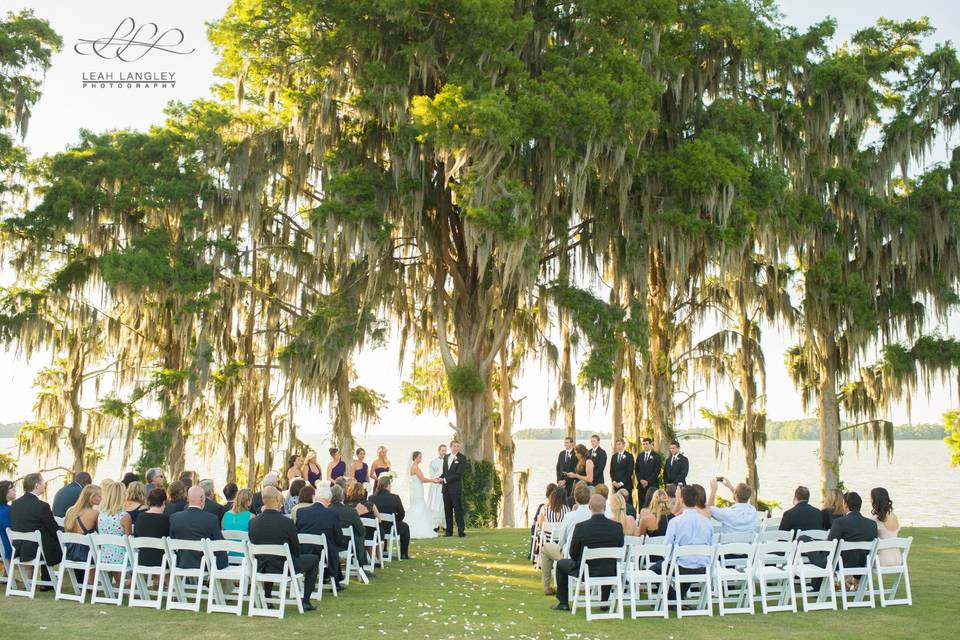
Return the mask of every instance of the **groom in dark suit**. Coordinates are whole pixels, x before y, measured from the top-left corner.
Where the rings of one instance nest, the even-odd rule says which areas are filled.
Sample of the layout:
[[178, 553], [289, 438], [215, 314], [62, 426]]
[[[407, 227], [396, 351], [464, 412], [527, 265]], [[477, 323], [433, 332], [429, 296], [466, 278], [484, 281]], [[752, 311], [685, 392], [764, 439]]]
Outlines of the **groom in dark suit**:
[[573, 472], [576, 470], [577, 460], [574, 450], [574, 439], [567, 436], [564, 440], [564, 449], [559, 453], [556, 466], [557, 485], [563, 488], [568, 499], [572, 496], [574, 482], [566, 476], [566, 472]]
[[442, 494], [444, 506], [446, 525], [446, 537], [452, 536], [454, 519], [455, 517], [459, 537], [465, 537], [465, 530], [461, 482], [466, 465], [466, 458], [460, 451], [460, 443], [453, 440], [450, 444], [451, 453], [444, 459], [441, 477], [443, 481]]
[[600, 447], [600, 436], [595, 434], [591, 438], [591, 448], [588, 455], [594, 461], [594, 469], [592, 485], [596, 485], [605, 484], [604, 472], [607, 461], [607, 454], [605, 450]]
[[638, 454], [635, 467], [635, 473], [638, 485], [638, 496], [641, 506], [645, 508], [649, 505], [652, 494], [651, 490], [657, 490], [660, 486], [660, 478], [662, 467], [662, 458], [653, 448], [653, 442], [651, 438], [646, 437], [642, 439], [642, 451]]

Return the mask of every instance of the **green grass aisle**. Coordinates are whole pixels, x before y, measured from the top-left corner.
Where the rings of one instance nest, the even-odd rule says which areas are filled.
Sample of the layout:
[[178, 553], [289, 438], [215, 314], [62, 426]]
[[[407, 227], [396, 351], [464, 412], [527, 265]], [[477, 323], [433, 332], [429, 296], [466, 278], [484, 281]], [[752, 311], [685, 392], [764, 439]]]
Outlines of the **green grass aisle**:
[[882, 609], [719, 617], [694, 619], [597, 621], [588, 624], [581, 614], [558, 613], [547, 608], [555, 600], [542, 595], [539, 575], [525, 558], [527, 533], [519, 530], [470, 531], [468, 537], [412, 542], [413, 561], [393, 562], [366, 587], [355, 582], [336, 600], [327, 591], [316, 612], [300, 616], [291, 608], [283, 621], [217, 614], [159, 611], [52, 601], [52, 594], [42, 594], [34, 601], [0, 596], [0, 639], [53, 638], [175, 639], [187, 637], [240, 640], [270, 637], [351, 639], [380, 637], [428, 639], [469, 638], [499, 640], [546, 639], [623, 639], [643, 637], [683, 640], [738, 638], [915, 638], [939, 638], [956, 637], [956, 589], [960, 572], [960, 530], [943, 528], [906, 530], [915, 538], [910, 562], [915, 606]]

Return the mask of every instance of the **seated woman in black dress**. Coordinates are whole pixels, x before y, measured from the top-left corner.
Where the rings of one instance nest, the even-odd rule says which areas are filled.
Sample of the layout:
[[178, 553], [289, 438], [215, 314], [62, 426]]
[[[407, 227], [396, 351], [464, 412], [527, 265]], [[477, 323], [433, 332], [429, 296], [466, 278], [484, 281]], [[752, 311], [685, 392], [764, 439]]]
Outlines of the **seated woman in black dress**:
[[[148, 493], [147, 500], [147, 510], [139, 514], [134, 531], [134, 537], [149, 537], [158, 539], [169, 535], [169, 517], [163, 513], [166, 497], [164, 490], [160, 488], [155, 488]], [[139, 554], [139, 563], [144, 566], [160, 566], [164, 551], [157, 549], [140, 549]]]

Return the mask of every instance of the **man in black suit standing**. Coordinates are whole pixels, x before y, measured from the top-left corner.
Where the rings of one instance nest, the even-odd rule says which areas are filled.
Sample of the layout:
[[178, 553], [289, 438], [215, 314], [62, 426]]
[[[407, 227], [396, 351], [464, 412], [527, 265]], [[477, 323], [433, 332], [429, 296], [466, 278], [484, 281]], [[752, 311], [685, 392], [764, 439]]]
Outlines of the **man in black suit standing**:
[[[570, 545], [569, 558], [560, 560], [556, 564], [556, 595], [559, 602], [550, 608], [557, 610], [568, 611], [568, 577], [577, 577], [584, 548], [622, 547], [624, 543], [623, 527], [618, 523], [605, 517], [606, 500], [602, 495], [594, 494], [587, 505], [591, 513], [590, 518], [574, 526]], [[596, 560], [590, 562], [591, 576], [607, 576], [614, 575], [616, 571], [616, 560]], [[605, 601], [609, 594], [609, 587], [602, 587], [601, 599]]]
[[809, 504], [810, 490], [804, 486], [798, 486], [794, 494], [793, 507], [784, 511], [779, 530], [784, 531], [791, 531], [818, 530], [822, 528], [822, 516], [821, 511]]
[[653, 448], [653, 440], [645, 436], [642, 440], [642, 451], [638, 456], [636, 460], [635, 472], [638, 488], [638, 500], [642, 508], [648, 507], [652, 496], [652, 492], [660, 487], [660, 477], [662, 469], [662, 458]]
[[[311, 505], [299, 508], [296, 514], [296, 528], [298, 533], [318, 535], [325, 535], [327, 544], [327, 566], [324, 573], [324, 582], [333, 576], [338, 584], [343, 580], [340, 568], [339, 553], [347, 549], [348, 544], [342, 532], [343, 524], [335, 511], [316, 501]], [[320, 556], [319, 548], [313, 545], [304, 544], [301, 552]]]
[[558, 486], [563, 488], [568, 499], [572, 496], [574, 482], [567, 478], [566, 473], [575, 471], [577, 463], [576, 456], [574, 450], [574, 439], [567, 436], [564, 440], [564, 448], [558, 455], [556, 467], [556, 482]]
[[[383, 476], [377, 479], [377, 492], [370, 498], [370, 502], [376, 506], [380, 513], [391, 514], [395, 517], [396, 530], [400, 537], [400, 549], [401, 559], [410, 559], [409, 554], [410, 532], [409, 525], [403, 521], [405, 512], [402, 502], [399, 496], [390, 492], [392, 485], [392, 478], [388, 476]], [[381, 536], [389, 532], [388, 523], [381, 523]], [[458, 522], [458, 526], [462, 521], [462, 516]], [[462, 536], [462, 527], [460, 531]]]
[[86, 472], [78, 472], [74, 478], [73, 482], [67, 484], [57, 491], [54, 497], [52, 507], [52, 512], [55, 517], [63, 518], [69, 508], [75, 504], [79, 497], [82, 488], [92, 483], [91, 475]]
[[634, 460], [633, 456], [630, 452], [625, 450], [625, 442], [623, 438], [617, 438], [615, 442], [616, 451], [613, 456], [610, 468], [610, 474], [614, 491], [621, 489], [625, 489], [627, 493], [627, 502], [632, 505], [634, 468]]
[[604, 472], [607, 461], [607, 453], [600, 446], [600, 436], [595, 434], [591, 438], [591, 449], [588, 456], [594, 461], [593, 486], [605, 484]]
[[[877, 522], [861, 515], [862, 500], [858, 493], [848, 492], [844, 497], [844, 507], [845, 515], [834, 520], [828, 535], [828, 540], [842, 540], [850, 542], [871, 542], [878, 537]], [[867, 552], [862, 550], [851, 550], [842, 552], [842, 559], [845, 567], [866, 567]]]
[[442, 493], [446, 524], [446, 537], [452, 536], [454, 519], [455, 517], [459, 537], [465, 537], [465, 527], [461, 483], [466, 465], [466, 458], [460, 451], [460, 443], [455, 440], [450, 443], [451, 453], [444, 459], [441, 477], [443, 482]]
[[[282, 497], [277, 487], [267, 485], [262, 489], [262, 509], [260, 514], [250, 520], [248, 533], [250, 542], [257, 545], [288, 545], [295, 572], [304, 574], [304, 589], [302, 603], [304, 611], [311, 611], [316, 609], [309, 601], [317, 584], [319, 569], [319, 558], [313, 554], [302, 554], [295, 525], [292, 520], [281, 513]], [[275, 556], [263, 556], [257, 559], [259, 573], [279, 573], [283, 571], [284, 560]], [[266, 597], [271, 598], [273, 585], [267, 582], [264, 587]]]
[[[203, 490], [198, 484], [190, 487], [187, 493], [187, 506], [184, 510], [171, 514], [169, 518], [170, 537], [174, 539], [198, 541], [203, 539], [218, 540], [223, 540], [219, 521], [216, 516], [203, 510], [205, 496]], [[182, 568], [200, 568], [202, 553], [190, 551], [182, 551], [177, 554], [177, 565]], [[217, 552], [216, 557], [217, 567], [222, 569], [228, 565], [228, 558], [226, 552]]]
[[687, 475], [689, 471], [689, 460], [681, 453], [679, 443], [675, 440], [669, 444], [670, 457], [666, 462], [664, 469], [664, 484], [670, 484], [685, 485]]
[[[44, 580], [49, 578], [46, 566], [53, 567], [60, 563], [63, 558], [57, 535], [59, 529], [49, 505], [41, 499], [45, 489], [45, 483], [40, 473], [31, 473], [24, 477], [22, 485], [25, 493], [12, 503], [9, 511], [10, 529], [15, 532], [30, 533], [40, 530], [42, 551], [46, 565], [43, 569]], [[37, 553], [36, 543], [16, 541], [13, 545], [21, 559], [25, 561], [33, 560]], [[48, 586], [41, 590], [49, 590]]]

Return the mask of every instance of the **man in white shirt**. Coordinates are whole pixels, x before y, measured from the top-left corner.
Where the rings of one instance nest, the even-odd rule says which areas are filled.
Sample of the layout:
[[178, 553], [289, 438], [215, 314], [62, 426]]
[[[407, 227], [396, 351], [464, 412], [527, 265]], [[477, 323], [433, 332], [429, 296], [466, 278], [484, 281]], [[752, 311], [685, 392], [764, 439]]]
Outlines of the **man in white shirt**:
[[590, 518], [591, 514], [587, 506], [593, 493], [591, 487], [580, 481], [574, 488], [573, 495], [575, 502], [575, 508], [566, 514], [560, 522], [561, 531], [557, 541], [548, 543], [541, 548], [540, 557], [542, 579], [545, 595], [555, 595], [556, 591], [551, 586], [552, 573], [555, 562], [563, 558], [563, 552], [569, 540], [576, 525]]
[[[752, 495], [752, 489], [742, 482], [735, 486], [725, 477], [711, 479], [711, 490], [707, 501], [712, 517], [721, 524], [721, 533], [754, 533], [757, 521], [757, 512], [754, 506], [749, 502]], [[723, 482], [724, 486], [730, 489], [734, 496], [735, 502], [732, 506], [721, 508], [714, 506], [719, 481]]]

